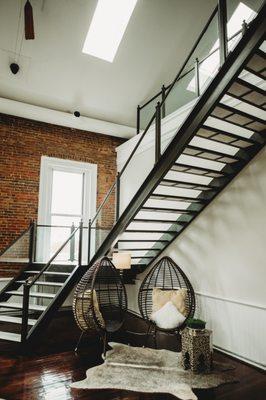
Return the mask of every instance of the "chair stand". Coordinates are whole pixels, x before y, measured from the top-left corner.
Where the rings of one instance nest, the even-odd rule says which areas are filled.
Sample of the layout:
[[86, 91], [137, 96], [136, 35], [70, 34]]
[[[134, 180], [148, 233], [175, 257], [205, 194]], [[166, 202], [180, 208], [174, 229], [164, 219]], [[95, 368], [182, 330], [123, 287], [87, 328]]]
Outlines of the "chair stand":
[[82, 338], [84, 334], [83, 330], [82, 333], [80, 335], [76, 345], [75, 350], [74, 350], [76, 354], [78, 353], [78, 349], [81, 342]]

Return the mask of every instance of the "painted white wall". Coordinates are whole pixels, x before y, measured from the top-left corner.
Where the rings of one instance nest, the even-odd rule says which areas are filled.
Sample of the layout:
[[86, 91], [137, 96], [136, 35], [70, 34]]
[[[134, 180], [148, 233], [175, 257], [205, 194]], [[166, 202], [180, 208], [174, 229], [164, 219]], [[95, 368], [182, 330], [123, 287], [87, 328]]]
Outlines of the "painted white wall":
[[[165, 251], [161, 256], [168, 255], [182, 268], [189, 278], [197, 294], [198, 305], [196, 314], [207, 321], [209, 327], [214, 330], [214, 345], [223, 350], [260, 366], [266, 366], [266, 349], [265, 344], [266, 322], [266, 292], [265, 288], [266, 268], [265, 246], [266, 230], [266, 149], [264, 148], [241, 172], [227, 187], [193, 222]], [[134, 297], [135, 293], [131, 293], [129, 303], [134, 305]], [[142, 281], [147, 272], [138, 277]]]

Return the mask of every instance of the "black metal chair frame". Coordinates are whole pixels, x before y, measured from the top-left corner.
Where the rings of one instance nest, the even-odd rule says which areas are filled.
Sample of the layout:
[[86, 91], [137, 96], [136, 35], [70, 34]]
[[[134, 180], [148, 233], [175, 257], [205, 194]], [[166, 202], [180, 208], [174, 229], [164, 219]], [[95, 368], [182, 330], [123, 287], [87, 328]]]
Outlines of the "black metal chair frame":
[[[119, 330], [123, 325], [127, 308], [127, 297], [126, 290], [121, 277], [119, 273], [108, 257], [103, 257], [94, 264], [84, 275], [76, 287], [74, 296], [73, 307], [74, 314], [77, 324], [82, 331], [75, 350], [77, 352], [81, 340], [84, 333], [99, 333], [103, 341], [103, 353], [105, 357], [105, 353], [109, 335]], [[94, 293], [96, 293], [99, 308], [102, 318], [100, 317], [99, 312], [95, 307]]]
[[[145, 345], [146, 347], [149, 335], [153, 334], [154, 346], [157, 349], [157, 341], [156, 339], [158, 331], [168, 334], [178, 335], [180, 331], [186, 326], [187, 319], [194, 316], [196, 304], [195, 299], [195, 294], [192, 286], [188, 278], [178, 265], [169, 257], [163, 257], [157, 262], [145, 277], [140, 287], [138, 295], [138, 304], [141, 315], [148, 324], [146, 335]], [[163, 290], [168, 290], [187, 289], [186, 311], [187, 309], [186, 319], [182, 325], [174, 329], [166, 329], [160, 328], [151, 320], [152, 308], [152, 297], [153, 289], [157, 287]]]

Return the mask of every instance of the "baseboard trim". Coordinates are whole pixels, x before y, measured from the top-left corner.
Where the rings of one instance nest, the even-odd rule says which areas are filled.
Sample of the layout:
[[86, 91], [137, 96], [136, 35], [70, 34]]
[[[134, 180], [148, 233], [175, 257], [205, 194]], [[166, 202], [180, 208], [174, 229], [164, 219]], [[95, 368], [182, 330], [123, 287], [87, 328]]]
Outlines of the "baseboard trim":
[[261, 371], [266, 371], [266, 365], [262, 364], [263, 363], [258, 363], [250, 359], [233, 352], [225, 349], [219, 346], [213, 345], [213, 348], [218, 351], [232, 357], [233, 358], [235, 358], [250, 366], [252, 366], [260, 370]]

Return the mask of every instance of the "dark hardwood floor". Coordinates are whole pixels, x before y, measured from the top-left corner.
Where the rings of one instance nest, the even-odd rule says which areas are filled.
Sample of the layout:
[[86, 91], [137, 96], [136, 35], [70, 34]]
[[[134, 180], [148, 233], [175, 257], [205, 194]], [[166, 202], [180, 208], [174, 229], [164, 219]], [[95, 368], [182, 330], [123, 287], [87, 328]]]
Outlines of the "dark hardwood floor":
[[[77, 357], [73, 351], [62, 352], [57, 354], [26, 356], [11, 356], [5, 355], [0, 357], [0, 398], [7, 400], [64, 400], [68, 399], [107, 400], [173, 400], [174, 397], [163, 394], [154, 395], [134, 393], [118, 391], [100, 391], [72, 390], [69, 388], [69, 384], [74, 381], [80, 380], [85, 378], [86, 369], [100, 362], [99, 352], [95, 351], [95, 346], [86, 350], [82, 349]], [[240, 383], [229, 384], [212, 390], [204, 390], [195, 392], [200, 400], [266, 400], [266, 378], [264, 373], [251, 367], [227, 357], [219, 353], [215, 353], [215, 358], [220, 361], [224, 361], [229, 362], [236, 366], [236, 374]]]

